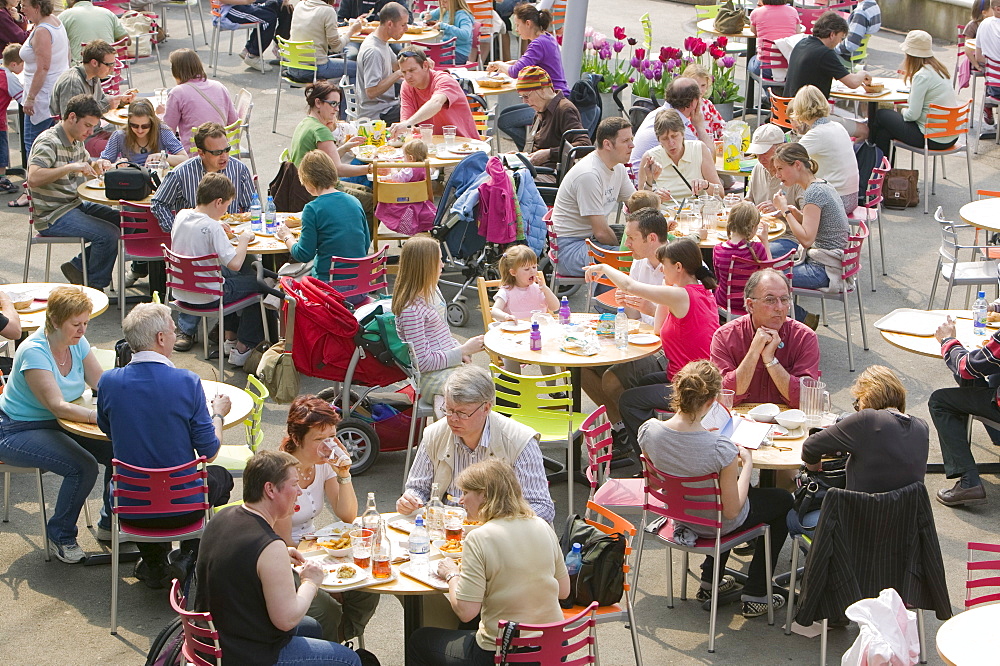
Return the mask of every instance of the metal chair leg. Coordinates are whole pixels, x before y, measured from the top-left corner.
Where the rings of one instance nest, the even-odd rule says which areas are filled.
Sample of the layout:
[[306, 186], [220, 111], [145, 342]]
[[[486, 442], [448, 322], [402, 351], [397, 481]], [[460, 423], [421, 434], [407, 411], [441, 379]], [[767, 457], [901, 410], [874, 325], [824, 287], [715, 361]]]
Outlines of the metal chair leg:
[[[41, 469], [38, 469], [36, 475], [36, 482], [39, 499], [40, 517], [40, 524], [43, 541], [43, 545], [46, 562], [51, 561], [51, 557], [49, 547], [49, 540], [47, 532], [47, 520]], [[9, 487], [9, 474], [8, 477], [8, 482], [7, 486]]]
[[791, 543], [792, 550], [791, 559], [790, 581], [788, 590], [789, 594], [786, 606], [786, 621], [784, 629], [785, 635], [790, 635], [794, 616], [795, 594], [795, 590], [797, 575], [799, 548], [799, 535], [793, 535]]
[[768, 610], [768, 624], [772, 627], [774, 624], [773, 586], [773, 575], [771, 553], [772, 555], [772, 546], [770, 538], [770, 526], [765, 523], [764, 541], [765, 545], [766, 567], [767, 598]]
[[881, 224], [881, 206], [876, 209], [876, 223], [877, 221], [880, 248], [882, 275], [887, 276], [886, 267], [883, 232]]
[[926, 652], [926, 640], [925, 625], [923, 613], [923, 609], [918, 608], [916, 609], [918, 628], [918, 634], [920, 651], [919, 656], [920, 663], [923, 664], [927, 663]]
[[828, 619], [824, 618], [822, 621], [821, 646], [820, 665], [825, 666], [826, 662], [827, 649], [828, 627]]
[[[849, 309], [849, 294], [845, 293], [843, 295], [843, 305], [845, 321], [845, 329], [848, 352], [849, 364], [849, 371], [854, 372], [853, 349], [851, 330], [851, 321]], [[855, 283], [855, 290], [858, 290], [858, 285]]]

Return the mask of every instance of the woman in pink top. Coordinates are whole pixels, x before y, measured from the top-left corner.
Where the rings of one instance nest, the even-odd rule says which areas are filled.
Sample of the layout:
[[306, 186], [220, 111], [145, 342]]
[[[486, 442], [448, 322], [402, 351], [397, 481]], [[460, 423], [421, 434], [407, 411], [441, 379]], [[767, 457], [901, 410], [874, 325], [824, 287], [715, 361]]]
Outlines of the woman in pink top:
[[659, 248], [656, 253], [664, 274], [664, 286], [643, 284], [610, 267], [599, 264], [587, 268], [587, 279], [592, 281], [604, 273], [620, 290], [637, 295], [657, 304], [654, 328], [659, 328], [663, 351], [667, 359], [667, 370], [645, 376], [635, 387], [624, 392], [619, 401], [619, 407], [630, 443], [637, 455], [641, 452], [638, 445], [638, 429], [647, 420], [654, 417], [657, 410], [668, 410], [671, 391], [669, 383], [674, 373], [691, 361], [710, 358], [711, 337], [719, 326], [719, 316], [712, 291], [716, 286], [716, 281], [703, 262], [698, 244], [689, 238], [681, 238]]
[[[750, 15], [750, 29], [758, 37], [758, 55], [760, 52], [764, 42], [768, 42], [772, 47], [775, 41], [795, 34], [799, 31], [800, 23], [798, 12], [787, 0], [762, 0], [762, 5], [753, 10]], [[761, 74], [761, 64], [757, 54], [753, 55], [748, 64], [748, 68], [755, 74]], [[766, 78], [771, 78], [770, 69], [763, 73]]]
[[162, 113], [163, 124], [178, 132], [183, 149], [189, 153], [194, 147], [192, 140], [192, 129], [206, 122], [217, 122], [226, 127], [238, 119], [235, 107], [225, 86], [217, 81], [208, 80], [202, 62], [195, 51], [188, 49], [179, 49], [170, 54], [169, 59], [172, 74], [178, 85], [169, 91], [165, 107], [158, 108], [156, 113]]

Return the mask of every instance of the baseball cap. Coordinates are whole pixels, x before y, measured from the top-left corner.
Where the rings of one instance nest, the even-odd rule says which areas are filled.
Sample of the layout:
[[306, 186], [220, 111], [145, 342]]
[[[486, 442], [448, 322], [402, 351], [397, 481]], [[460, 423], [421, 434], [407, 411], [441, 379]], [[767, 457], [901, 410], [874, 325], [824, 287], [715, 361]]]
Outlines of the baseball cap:
[[766, 123], [757, 128], [752, 136], [752, 140], [747, 150], [749, 154], [761, 154], [769, 150], [772, 146], [779, 145], [785, 142], [785, 135], [781, 128], [774, 124], [770, 123]]

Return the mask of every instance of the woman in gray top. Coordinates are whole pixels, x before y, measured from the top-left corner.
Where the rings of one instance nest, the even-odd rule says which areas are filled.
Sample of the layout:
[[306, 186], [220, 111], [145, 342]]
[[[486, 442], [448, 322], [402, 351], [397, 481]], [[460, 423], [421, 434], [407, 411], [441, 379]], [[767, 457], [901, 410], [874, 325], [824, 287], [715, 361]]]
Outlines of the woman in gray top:
[[[749, 450], [737, 447], [729, 438], [706, 430], [701, 422], [713, 405], [721, 389], [722, 379], [719, 369], [709, 360], [690, 362], [673, 376], [671, 408], [676, 414], [667, 421], [648, 420], [639, 430], [639, 443], [650, 462], [660, 471], [673, 476], [692, 477], [717, 473], [722, 503], [722, 535], [750, 528], [765, 522], [770, 525], [772, 568], [787, 536], [785, 518], [792, 505], [792, 496], [783, 489], [750, 487], [752, 455]], [[742, 594], [742, 615], [748, 618], [767, 614], [767, 604], [765, 549], [762, 542], [757, 544]], [[715, 560], [708, 555], [702, 565], [701, 585], [696, 597], [701, 601], [710, 600]], [[719, 590], [722, 595], [736, 592], [739, 586], [731, 575], [720, 578]], [[703, 526], [687, 525], [691, 530], [702, 536], [714, 537], [715, 530]], [[785, 598], [775, 593], [772, 600], [775, 610], [785, 605]], [[724, 569], [729, 555], [728, 551], [720, 554], [719, 568]], [[715, 519], [715, 510], [705, 510], [705, 517]]]
[[[802, 210], [790, 204], [783, 193], [775, 194], [773, 201], [776, 209], [781, 212], [795, 239], [778, 239], [770, 245], [772, 256], [782, 256], [795, 247], [795, 241], [804, 248], [836, 251], [846, 249], [850, 232], [850, 226], [841, 197], [828, 182], [816, 178], [817, 164], [800, 144], [793, 143], [780, 145], [775, 152], [772, 161], [777, 176], [784, 187], [799, 185], [804, 192]], [[794, 288], [817, 289], [829, 286], [830, 280], [825, 266], [808, 257], [793, 267], [792, 282]], [[795, 318], [806, 323], [815, 330], [819, 318], [814, 314], [809, 314], [796, 303]]]

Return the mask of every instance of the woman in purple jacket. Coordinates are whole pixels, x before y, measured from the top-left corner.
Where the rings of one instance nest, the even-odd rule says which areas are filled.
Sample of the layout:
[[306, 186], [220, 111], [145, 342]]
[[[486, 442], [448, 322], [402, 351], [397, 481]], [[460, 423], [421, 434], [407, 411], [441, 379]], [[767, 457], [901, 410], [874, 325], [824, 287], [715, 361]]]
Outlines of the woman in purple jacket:
[[0, 52], [9, 44], [14, 43], [23, 44], [27, 36], [27, 19], [17, 10], [21, 0], [4, 0], [4, 6], [2, 11], [0, 11]]

